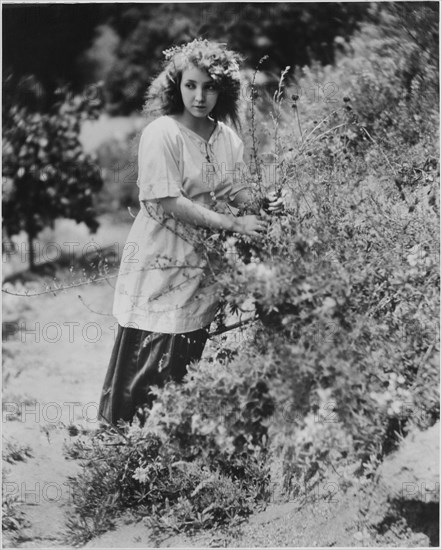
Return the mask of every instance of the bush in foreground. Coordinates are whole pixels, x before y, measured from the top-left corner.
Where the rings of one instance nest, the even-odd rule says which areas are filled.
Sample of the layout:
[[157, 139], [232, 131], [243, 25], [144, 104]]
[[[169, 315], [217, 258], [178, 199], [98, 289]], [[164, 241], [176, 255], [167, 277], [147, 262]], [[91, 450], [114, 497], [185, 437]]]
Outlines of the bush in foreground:
[[[245, 239], [217, 234], [203, 242], [211, 262], [209, 271], [228, 310], [256, 312], [259, 320], [252, 338], [237, 351], [207, 358], [191, 368], [185, 384], [158, 390], [157, 402], [143, 427], [134, 425], [121, 435], [97, 435], [89, 451], [90, 467], [78, 479], [77, 514], [92, 530], [110, 520], [106, 510], [122, 510], [127, 503], [153, 518], [156, 524], [181, 529], [212, 526], [250, 512], [255, 503], [268, 499], [269, 469], [273, 459], [282, 455], [283, 467], [276, 481], [291, 496], [302, 489], [306, 494], [333, 469], [337, 473], [352, 465], [353, 477], [371, 481], [380, 462], [415, 424], [424, 429], [434, 424], [439, 416], [438, 369], [439, 236], [437, 107], [428, 99], [418, 103], [401, 76], [373, 45], [372, 57], [363, 55], [360, 37], [354, 38], [354, 54], [342, 59], [335, 68], [305, 70], [301, 82], [306, 90], [312, 78], [342, 81], [342, 95], [337, 104], [301, 101], [294, 89], [276, 94], [271, 119], [256, 112], [250, 121], [253, 146], [253, 124], [269, 129], [271, 148], [268, 152], [278, 169], [275, 187], [286, 193], [286, 212], [270, 219], [269, 229], [259, 246]], [[252, 177], [258, 199], [263, 196], [265, 184], [258, 170]], [[372, 97], [379, 67], [383, 77], [375, 104]], [[368, 59], [364, 74], [356, 74], [360, 55]], [[379, 104], [391, 116], [383, 119], [375, 109]], [[398, 57], [402, 54], [402, 40], [396, 40]], [[425, 78], [432, 79], [432, 71], [427, 67]], [[259, 165], [265, 157], [256, 155]]]
[[259, 373], [247, 368], [240, 361], [227, 364], [203, 361], [197, 366], [190, 367], [186, 382], [182, 385], [170, 384], [157, 392], [157, 399], [143, 426], [135, 421], [131, 426], [122, 424], [120, 431], [105, 427], [90, 438], [79, 438], [67, 452], [73, 458], [80, 458], [84, 465], [83, 473], [70, 481], [76, 515], [69, 525], [73, 540], [83, 542], [110, 528], [114, 518], [124, 510], [131, 509], [137, 514], [148, 516], [152, 527], [179, 530], [190, 530], [213, 527], [248, 515], [258, 503], [266, 498], [269, 480], [269, 475], [266, 463], [267, 435], [266, 419], [273, 413], [273, 401], [268, 392], [264, 372]]

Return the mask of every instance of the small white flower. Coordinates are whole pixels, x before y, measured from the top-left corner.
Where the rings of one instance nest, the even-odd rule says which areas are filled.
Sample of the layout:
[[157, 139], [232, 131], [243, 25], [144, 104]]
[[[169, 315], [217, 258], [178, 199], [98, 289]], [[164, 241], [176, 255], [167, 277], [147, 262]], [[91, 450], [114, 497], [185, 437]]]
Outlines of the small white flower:
[[148, 480], [148, 468], [145, 468], [137, 467], [132, 477], [136, 480], [143, 484], [147, 482]]
[[402, 401], [400, 401], [396, 400], [392, 402], [387, 411], [387, 412], [390, 416], [397, 415], [402, 412]]

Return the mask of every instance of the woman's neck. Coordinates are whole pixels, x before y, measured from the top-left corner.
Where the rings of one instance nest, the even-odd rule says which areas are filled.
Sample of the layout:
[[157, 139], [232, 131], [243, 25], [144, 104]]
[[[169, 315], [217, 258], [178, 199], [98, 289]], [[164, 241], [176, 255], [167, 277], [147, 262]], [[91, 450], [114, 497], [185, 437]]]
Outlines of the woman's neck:
[[198, 134], [202, 137], [207, 141], [212, 133], [215, 125], [215, 122], [208, 118], [200, 118], [193, 117], [186, 112], [173, 116], [182, 124], [189, 129]]

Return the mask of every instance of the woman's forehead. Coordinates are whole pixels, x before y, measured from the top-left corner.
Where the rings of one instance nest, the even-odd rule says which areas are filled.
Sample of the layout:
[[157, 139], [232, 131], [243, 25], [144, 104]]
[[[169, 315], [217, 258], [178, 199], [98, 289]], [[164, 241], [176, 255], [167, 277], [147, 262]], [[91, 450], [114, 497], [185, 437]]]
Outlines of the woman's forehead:
[[206, 70], [202, 70], [192, 65], [183, 70], [182, 79], [191, 80], [202, 83], [209, 82], [213, 82], [213, 80], [210, 76]]

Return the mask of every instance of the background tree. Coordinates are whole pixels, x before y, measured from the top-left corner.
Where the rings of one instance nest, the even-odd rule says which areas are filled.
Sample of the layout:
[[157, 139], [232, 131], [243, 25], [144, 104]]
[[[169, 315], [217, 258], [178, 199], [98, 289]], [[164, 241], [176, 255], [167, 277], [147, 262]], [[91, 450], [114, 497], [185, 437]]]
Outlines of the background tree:
[[150, 81], [158, 72], [163, 50], [174, 44], [179, 44], [200, 36], [228, 43], [230, 47], [241, 52], [246, 58], [245, 65], [254, 68], [262, 56], [269, 55], [268, 71], [275, 74], [275, 83], [278, 79], [280, 67], [288, 66], [304, 66], [316, 61], [326, 65], [334, 61], [334, 40], [338, 35], [348, 40], [369, 9], [367, 3], [320, 3], [316, 4], [296, 3], [213, 3], [209, 4], [163, 4], [137, 5], [114, 12], [107, 22], [121, 38], [114, 65], [108, 75], [105, 85], [112, 112], [129, 114], [142, 106], [145, 91]]
[[246, 56], [246, 66], [253, 68], [264, 54], [270, 55], [266, 70], [279, 74], [280, 67], [309, 65], [314, 59], [324, 65], [334, 61], [334, 41], [337, 35], [347, 41], [367, 14], [369, 3], [248, 3], [232, 3], [177, 4], [136, 4], [4, 5], [3, 67], [16, 75], [35, 74], [47, 92], [47, 105], [51, 103], [53, 91], [63, 82], [69, 82], [78, 92], [83, 85], [104, 78], [108, 109], [113, 114], [129, 114], [142, 107], [145, 90], [158, 71], [164, 49], [200, 36], [226, 42]]
[[58, 99], [46, 113], [30, 108], [31, 104], [38, 105], [40, 98], [36, 97], [31, 102], [27, 93], [28, 105], [24, 105], [20, 100], [23, 90], [23, 83], [28, 84], [28, 90], [40, 90], [38, 83], [34, 78], [22, 79], [18, 82], [11, 76], [4, 82], [3, 91], [3, 194], [2, 198], [4, 230], [8, 238], [24, 230], [28, 237], [31, 270], [35, 268], [33, 241], [39, 232], [47, 226], [53, 227], [56, 219], [60, 217], [73, 219], [77, 222], [84, 222], [93, 233], [98, 227], [93, 200], [94, 193], [100, 190], [103, 184], [100, 168], [91, 156], [85, 153], [79, 139], [80, 126], [83, 120], [99, 116], [101, 103], [98, 86], [82, 95], [72, 95], [66, 87], [58, 90]]
[[396, 68], [397, 74], [409, 95], [419, 89], [419, 93], [432, 93], [436, 102], [439, 92], [439, 2], [394, 2], [384, 5], [377, 5], [369, 12], [382, 31], [383, 45], [376, 48], [376, 53], [385, 57], [392, 56], [400, 48], [404, 54], [403, 58]]
[[76, 61], [84, 50], [90, 47], [94, 38], [94, 29], [110, 12], [111, 8], [107, 5], [89, 3], [89, 4], [10, 4], [2, 9], [3, 23], [2, 27], [3, 81], [11, 73], [18, 77], [33, 74], [46, 92], [45, 98], [48, 105], [57, 98], [51, 94], [61, 85], [68, 83], [75, 91], [80, 92], [84, 84], [82, 70]]

